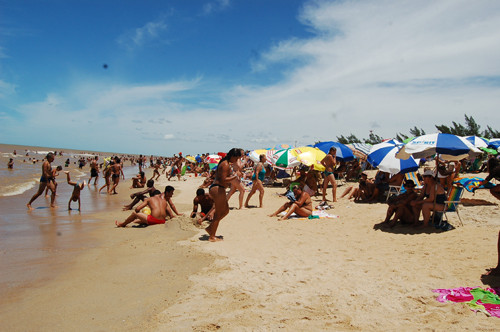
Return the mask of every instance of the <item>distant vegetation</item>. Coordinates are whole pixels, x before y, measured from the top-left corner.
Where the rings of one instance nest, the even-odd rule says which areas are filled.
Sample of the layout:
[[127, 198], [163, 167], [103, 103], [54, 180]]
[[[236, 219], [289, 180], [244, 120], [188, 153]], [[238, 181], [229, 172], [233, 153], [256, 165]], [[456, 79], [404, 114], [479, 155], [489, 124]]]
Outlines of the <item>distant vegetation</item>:
[[[456, 123], [455, 121], [452, 121], [452, 126], [440, 125], [435, 125], [435, 126], [439, 132], [452, 134], [460, 136], [476, 136], [483, 137], [488, 139], [493, 138], [500, 138], [500, 132], [488, 126], [481, 132], [481, 126], [476, 123], [472, 116], [467, 116], [465, 113], [465, 124]], [[352, 134], [346, 137], [342, 135], [337, 137], [337, 141], [344, 144], [355, 143], [361, 143], [376, 144], [382, 142], [384, 138], [376, 134], [371, 130], [368, 138], [360, 139]], [[426, 134], [424, 130], [416, 127], [409, 129], [409, 135], [398, 133], [393, 137], [400, 141], [413, 137], [421, 136]]]

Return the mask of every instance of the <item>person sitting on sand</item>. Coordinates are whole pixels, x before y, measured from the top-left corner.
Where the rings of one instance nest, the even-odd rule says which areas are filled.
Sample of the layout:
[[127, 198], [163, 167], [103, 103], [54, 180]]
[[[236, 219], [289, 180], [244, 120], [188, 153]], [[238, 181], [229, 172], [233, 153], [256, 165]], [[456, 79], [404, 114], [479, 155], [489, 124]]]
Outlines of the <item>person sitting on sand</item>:
[[71, 181], [69, 171], [64, 171], [65, 174], [66, 172], [67, 179], [67, 183], [72, 186], [74, 187], [73, 191], [70, 198], [68, 202], [68, 210], [72, 210], [70, 206], [72, 201], [77, 202], [78, 202], [78, 210], [81, 211], [81, 207], [80, 192], [84, 187], [85, 185], [85, 181], [82, 182], [84, 183], [73, 182]]
[[[403, 223], [411, 224], [414, 220], [413, 215], [413, 211], [410, 203], [417, 198], [417, 194], [414, 189], [415, 189], [415, 183], [411, 180], [409, 180], [404, 183], [405, 192], [398, 195], [390, 198], [388, 202], [388, 207], [385, 220], [377, 225], [386, 225], [392, 228], [399, 220]], [[394, 215], [392, 220], [389, 219]]]
[[[431, 211], [442, 211], [446, 200], [447, 199], [445, 189], [440, 183], [436, 181], [434, 173], [432, 170], [426, 170], [423, 175], [424, 183], [424, 188], [418, 198], [410, 203], [412, 207], [414, 215], [414, 226], [424, 227], [428, 226], [431, 215]], [[419, 224], [420, 210], [422, 213], [423, 219], [423, 224]]]
[[[137, 176], [132, 178], [132, 186], [129, 188], [144, 188], [145, 184], [146, 184], [147, 180], [143, 171], [141, 171]], [[153, 175], [153, 177], [152, 180], [154, 177]]]
[[310, 196], [307, 192], [303, 191], [300, 186], [295, 185], [292, 189], [295, 199], [295, 201], [288, 202], [283, 205], [275, 212], [268, 216], [275, 217], [280, 213], [288, 209], [288, 212], [282, 217], [278, 220], [283, 220], [287, 219], [294, 213], [299, 216], [303, 217], [307, 217], [311, 215], [313, 210], [312, 201]]
[[[133, 222], [139, 224], [148, 226], [150, 225], [165, 224], [167, 217], [170, 217], [169, 212], [169, 204], [168, 202], [171, 197], [173, 193], [173, 187], [167, 185], [165, 188], [164, 194], [158, 195], [145, 199], [130, 215], [130, 216], [120, 223], [116, 220], [115, 223], [116, 227], [126, 227], [128, 224]], [[140, 212], [140, 211], [147, 206], [151, 211], [150, 215]]]
[[136, 193], [130, 194], [130, 198], [134, 200], [129, 204], [124, 206], [122, 210], [124, 211], [127, 210], [131, 210], [134, 206], [136, 204], [140, 201], [144, 201], [145, 198], [146, 200], [146, 194], [148, 194], [151, 198], [154, 191], [155, 193], [156, 189], [154, 186], [154, 180], [150, 179], [149, 181], [148, 179], [146, 186], [147, 188], [144, 190]]
[[361, 202], [368, 201], [372, 196], [375, 186], [372, 179], [368, 179], [368, 176], [365, 172], [361, 173], [358, 188], [355, 188], [352, 186], [347, 187], [341, 197], [342, 198], [348, 195], [350, 196], [346, 197], [350, 200], [354, 198], [354, 202]]
[[31, 205], [33, 201], [39, 197], [44, 191], [46, 187], [50, 188], [52, 192], [51, 199], [51, 208], [57, 207], [55, 205], [55, 189], [53, 188], [52, 175], [52, 169], [51, 164], [55, 158], [53, 153], [49, 152], [47, 155], [45, 160], [42, 165], [42, 175], [40, 179], [40, 184], [38, 190], [35, 194], [30, 200], [27, 205], [28, 209], [31, 210], [33, 209]]
[[210, 172], [207, 177], [199, 188], [207, 188], [214, 182], [215, 178], [215, 174], [216, 174], [215, 170], [210, 171]]
[[[215, 207], [213, 199], [211, 198], [209, 194], [205, 193], [204, 189], [200, 188], [196, 190], [196, 196], [193, 200], [193, 210], [190, 216], [192, 218], [200, 217], [196, 221], [200, 226], [204, 220], [212, 221], [215, 211]], [[201, 213], [198, 213], [198, 204], [201, 208]]]
[[372, 195], [369, 200], [369, 202], [377, 202], [379, 199], [381, 194], [382, 194], [387, 190], [389, 189], [389, 173], [379, 170], [376, 174], [374, 181], [375, 186]]

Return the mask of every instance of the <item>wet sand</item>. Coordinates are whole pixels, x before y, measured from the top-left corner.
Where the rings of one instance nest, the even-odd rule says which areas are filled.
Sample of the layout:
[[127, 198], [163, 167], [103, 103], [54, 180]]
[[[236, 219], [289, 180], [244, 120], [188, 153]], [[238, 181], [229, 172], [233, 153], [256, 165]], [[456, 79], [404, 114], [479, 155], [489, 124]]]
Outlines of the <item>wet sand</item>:
[[[128, 203], [131, 190], [125, 189], [130, 180], [121, 184], [120, 195], [97, 198], [98, 203], [106, 203], [105, 211], [72, 215], [58, 211], [54, 217], [45, 209], [36, 209], [31, 213], [19, 212], [19, 218], [1, 222], [2, 233], [11, 224], [27, 222], [17, 231], [20, 238], [23, 232], [38, 232], [41, 240], [30, 249], [38, 253], [31, 262], [20, 263], [11, 279], [20, 278], [0, 300], [0, 323], [3, 330], [15, 331], [38, 330], [64, 331], [77, 329], [96, 330], [163, 331], [317, 330], [366, 331], [409, 330], [473, 330], [494, 331], [498, 330], [498, 319], [472, 312], [462, 303], [438, 303], [432, 289], [463, 287], [500, 287], [500, 278], [480, 276], [497, 262], [496, 247], [500, 222], [498, 205], [476, 205], [460, 207], [464, 226], [459, 226], [456, 214], [449, 214], [449, 220], [457, 228], [444, 233], [431, 228], [421, 230], [399, 225], [391, 230], [377, 230], [373, 227], [385, 218], [386, 204], [357, 204], [341, 198], [329, 212], [340, 217], [335, 219], [281, 221], [267, 216], [287, 200], [276, 195], [282, 188], [266, 188], [263, 208], [236, 210], [237, 194], [230, 201], [231, 211], [219, 226], [218, 235], [224, 236], [224, 241], [215, 243], [204, 242], [204, 231], [194, 228], [187, 217], [176, 218], [164, 226], [114, 228], [114, 219], [123, 220], [129, 213], [120, 211], [120, 205]], [[174, 201], [181, 212], [189, 213], [197, 186], [204, 178], [187, 177], [187, 181], [170, 182], [175, 188]], [[16, 209], [26, 201], [25, 197], [1, 199], [2, 208]], [[485, 189], [474, 196], [466, 191], [463, 198], [484, 200], [494, 204], [498, 203]], [[13, 241], [1, 249], [2, 258], [22, 252]], [[42, 271], [43, 277], [23, 283], [23, 270], [34, 274], [32, 268]], [[249, 205], [257, 205], [258, 197], [254, 196]], [[163, 189], [167, 182], [163, 179], [158, 186]], [[34, 205], [46, 205], [41, 198]], [[4, 264], [1, 271], [9, 271], [10, 267]], [[346, 187], [340, 185], [339, 194]], [[320, 203], [317, 196], [312, 202]]]

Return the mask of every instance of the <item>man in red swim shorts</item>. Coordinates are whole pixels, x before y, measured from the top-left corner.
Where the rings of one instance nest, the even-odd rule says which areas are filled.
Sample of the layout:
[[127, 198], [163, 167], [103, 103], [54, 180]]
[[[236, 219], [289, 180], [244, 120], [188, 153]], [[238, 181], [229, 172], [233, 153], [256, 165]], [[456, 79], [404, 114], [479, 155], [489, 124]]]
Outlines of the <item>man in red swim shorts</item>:
[[[174, 218], [173, 212], [179, 215], [171, 199], [174, 189], [172, 186], [166, 186], [163, 194], [154, 196], [147, 199], [136, 208], [126, 220], [120, 223], [116, 220], [114, 224], [118, 227], [123, 227], [132, 222], [144, 225], [149, 225], [164, 224], [167, 218]], [[147, 205], [150, 209], [152, 214], [148, 215], [140, 212]]]

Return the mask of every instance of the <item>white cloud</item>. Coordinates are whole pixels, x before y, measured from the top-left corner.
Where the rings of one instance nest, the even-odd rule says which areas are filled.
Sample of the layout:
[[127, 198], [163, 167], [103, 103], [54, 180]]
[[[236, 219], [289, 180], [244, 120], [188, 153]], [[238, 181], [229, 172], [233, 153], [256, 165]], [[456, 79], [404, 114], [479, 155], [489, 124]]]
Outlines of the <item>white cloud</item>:
[[[319, 140], [335, 140], [336, 136], [353, 134], [365, 139], [373, 128], [378, 135], [388, 138], [416, 126], [430, 132], [435, 131], [434, 124], [449, 124], [453, 121], [463, 122], [463, 114], [471, 115], [483, 127], [488, 124], [498, 130], [500, 97], [500, 68], [497, 64], [500, 53], [500, 1], [443, 1], [314, 1], [305, 6], [299, 17], [315, 34], [307, 39], [294, 39], [280, 41], [266, 52], [255, 65], [264, 74], [276, 64], [287, 66], [283, 79], [276, 84], [267, 86], [238, 85], [228, 90], [206, 77], [185, 81], [143, 85], [106, 85], [93, 82], [75, 84], [70, 91], [51, 95], [41, 102], [22, 106], [17, 110], [24, 118], [23, 127], [43, 137], [47, 130], [39, 125], [48, 121], [63, 132], [58, 133], [70, 147], [72, 137], [85, 138], [86, 147], [95, 140], [97, 146], [114, 151], [134, 151], [138, 153], [171, 154], [182, 150], [186, 153], [225, 151], [234, 146], [249, 148], [269, 147], [278, 143], [309, 144]], [[209, 94], [210, 100], [220, 100], [205, 107], [203, 96]], [[6, 119], [5, 128], [20, 128], [8, 125], [13, 119]], [[67, 126], [74, 119], [79, 126]], [[3, 135], [17, 135], [6, 130]], [[92, 127], [84, 126], [91, 119]]]
[[135, 29], [127, 32], [118, 37], [118, 43], [126, 48], [131, 50], [142, 47], [147, 43], [149, 43], [161, 37], [162, 33], [167, 30], [167, 25], [164, 19], [159, 19], [159, 20], [146, 23], [144, 26]]
[[230, 6], [230, 0], [214, 0], [216, 1], [211, 1], [203, 5], [202, 11], [202, 15], [209, 15], [215, 13], [213, 12], [218, 12], [224, 10]]

